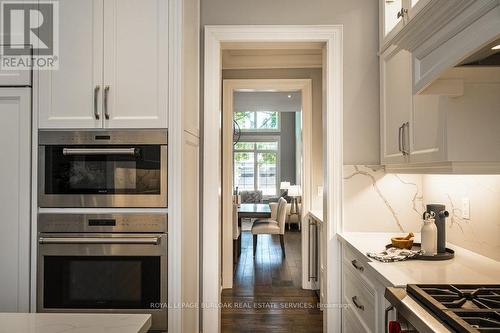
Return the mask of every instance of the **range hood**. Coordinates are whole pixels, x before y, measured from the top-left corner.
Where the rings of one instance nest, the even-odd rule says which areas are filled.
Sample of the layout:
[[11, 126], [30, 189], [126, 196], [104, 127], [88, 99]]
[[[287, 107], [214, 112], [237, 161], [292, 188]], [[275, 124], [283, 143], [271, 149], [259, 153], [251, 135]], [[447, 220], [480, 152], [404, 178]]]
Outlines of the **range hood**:
[[496, 46], [500, 45], [500, 38], [492, 42], [487, 44], [487, 45], [476, 52], [472, 55], [468, 57], [457, 66], [500, 66], [500, 49], [492, 49]]

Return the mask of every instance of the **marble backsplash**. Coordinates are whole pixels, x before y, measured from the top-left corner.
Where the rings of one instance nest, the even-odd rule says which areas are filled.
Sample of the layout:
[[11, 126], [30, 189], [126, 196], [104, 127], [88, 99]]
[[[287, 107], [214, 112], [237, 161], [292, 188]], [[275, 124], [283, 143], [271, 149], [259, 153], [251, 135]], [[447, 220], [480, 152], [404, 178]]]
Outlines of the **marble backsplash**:
[[[423, 189], [426, 202], [445, 204], [450, 216], [447, 220], [447, 241], [500, 261], [500, 175], [423, 175]], [[462, 201], [465, 197], [470, 201], [470, 214], [469, 219], [462, 218]]]
[[344, 231], [380, 232], [402, 232], [419, 231], [421, 218], [423, 212], [422, 181], [422, 175], [404, 175], [386, 174], [382, 168], [376, 170], [369, 167], [358, 165], [345, 165], [344, 170]]
[[[451, 216], [447, 220], [447, 240], [452, 243], [500, 261], [500, 175], [479, 176], [473, 175], [424, 175], [386, 174], [383, 170], [359, 165], [345, 165], [344, 170], [344, 231], [382, 232], [419, 232], [421, 227], [421, 217], [427, 203], [444, 203]], [[462, 219], [462, 198], [468, 198], [470, 202], [470, 219]]]

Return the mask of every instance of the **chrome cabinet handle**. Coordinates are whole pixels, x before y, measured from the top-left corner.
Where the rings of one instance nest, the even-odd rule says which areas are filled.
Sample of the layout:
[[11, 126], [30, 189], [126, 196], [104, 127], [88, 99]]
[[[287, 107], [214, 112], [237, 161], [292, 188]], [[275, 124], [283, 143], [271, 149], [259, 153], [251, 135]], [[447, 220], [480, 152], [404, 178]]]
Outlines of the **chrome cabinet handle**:
[[353, 304], [359, 309], [362, 311], [364, 311], [364, 305], [359, 304], [357, 298], [357, 296], [353, 296], [352, 299]]
[[159, 237], [139, 237], [135, 238], [115, 237], [101, 237], [103, 238], [95, 237], [39, 237], [39, 244], [146, 244], [157, 245], [161, 242]]
[[94, 115], [96, 120], [98, 120], [100, 119], [100, 115], [98, 111], [98, 95], [100, 90], [100, 86], [99, 85], [94, 88]]
[[398, 146], [399, 152], [403, 152], [402, 143], [402, 137], [403, 125], [399, 127], [398, 132]]
[[402, 130], [403, 136], [402, 144], [403, 150], [403, 155], [409, 155], [409, 147], [407, 147], [407, 139], [408, 135], [407, 128], [409, 131], [409, 122], [405, 122], [403, 125], [403, 132]]
[[108, 109], [108, 98], [110, 87], [111, 86], [106, 86], [104, 89], [104, 107], [105, 119], [108, 120], [110, 119], [110, 115]]
[[352, 260], [351, 263], [356, 269], [362, 272], [364, 271], [364, 267], [357, 264], [357, 260]]
[[63, 148], [62, 154], [66, 156], [73, 155], [135, 155], [138, 149], [135, 148]]

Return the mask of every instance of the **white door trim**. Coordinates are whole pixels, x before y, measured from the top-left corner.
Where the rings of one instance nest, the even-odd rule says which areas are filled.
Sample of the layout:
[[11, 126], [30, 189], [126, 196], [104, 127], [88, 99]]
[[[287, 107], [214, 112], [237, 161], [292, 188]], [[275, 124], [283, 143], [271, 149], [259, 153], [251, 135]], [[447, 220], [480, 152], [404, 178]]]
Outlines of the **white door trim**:
[[219, 305], [221, 297], [221, 174], [221, 132], [222, 126], [221, 99], [222, 79], [221, 56], [222, 42], [325, 42], [324, 56], [323, 120], [326, 131], [323, 131], [325, 172], [324, 183], [324, 219], [327, 229], [327, 273], [328, 279], [326, 296], [327, 302], [325, 309], [325, 332], [341, 332], [341, 302], [340, 249], [335, 234], [342, 229], [342, 174], [343, 162], [342, 158], [343, 98], [343, 29], [342, 25], [322, 26], [231, 26], [205, 26], [204, 71], [204, 104], [203, 161], [203, 200], [202, 204], [203, 248], [202, 293], [203, 333], [219, 332], [221, 327]]
[[223, 91], [222, 144], [222, 221], [229, 221], [222, 228], [222, 288], [232, 288], [233, 280], [233, 253], [232, 206], [224, 205], [224, 203], [232, 203], [233, 185], [233, 160], [228, 160], [223, 156], [232, 156], [233, 142], [233, 132], [225, 129], [232, 129], [233, 123], [233, 93], [238, 90], [275, 91], [300, 91], [302, 96], [302, 153], [302, 175], [301, 184], [303, 193], [302, 198], [301, 220], [304, 224], [301, 232], [302, 256], [302, 288], [307, 289], [312, 289], [312, 285], [308, 278], [308, 223], [305, 218], [311, 208], [312, 186], [311, 154], [312, 150], [312, 79], [225, 79], [223, 83]]

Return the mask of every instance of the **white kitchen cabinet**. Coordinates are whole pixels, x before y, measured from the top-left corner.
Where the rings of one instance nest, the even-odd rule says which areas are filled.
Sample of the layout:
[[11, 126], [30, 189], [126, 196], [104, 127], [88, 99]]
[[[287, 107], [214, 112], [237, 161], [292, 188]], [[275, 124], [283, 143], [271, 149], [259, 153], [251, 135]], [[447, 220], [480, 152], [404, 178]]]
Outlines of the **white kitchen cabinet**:
[[412, 19], [413, 19], [432, 1], [437, 1], [435, 0], [380, 0], [380, 11], [379, 15], [380, 19], [380, 49], [383, 51], [392, 44], [391, 43], [395, 38], [406, 26], [410, 24]]
[[167, 127], [168, 67], [168, 2], [164, 0], [104, 0], [104, 107], [105, 117], [104, 126], [108, 128], [162, 128]]
[[0, 86], [31, 86], [31, 70], [6, 70], [0, 68]]
[[[496, 174], [500, 173], [500, 133], [499, 129], [500, 117], [498, 110], [500, 103], [500, 68], [457, 67], [449, 70], [420, 94], [414, 95], [407, 91], [400, 90], [399, 93], [406, 94], [402, 100], [412, 101], [408, 112], [406, 104], [395, 107], [396, 103], [384, 102], [392, 97], [387, 92], [397, 90], [388, 82], [384, 82], [388, 76], [381, 72], [381, 140], [382, 146], [381, 159], [388, 172], [414, 173], [451, 173]], [[406, 121], [400, 113], [404, 108], [404, 114], [409, 114], [407, 125], [403, 127], [401, 140], [397, 140], [397, 124]], [[401, 143], [404, 159], [397, 155], [396, 143]], [[408, 83], [399, 82], [400, 88]]]
[[[391, 287], [393, 286], [376, 278], [377, 274], [368, 264], [368, 259], [348, 244], [343, 243], [342, 248], [342, 297], [343, 303], [348, 305], [342, 309], [343, 327], [343, 332], [362, 332], [385, 333], [386, 329], [386, 321], [385, 315], [388, 304], [384, 295], [386, 287]], [[388, 312], [388, 320], [394, 320], [395, 313]]]
[[39, 128], [167, 128], [168, 76], [168, 0], [69, 0], [59, 2], [60, 18], [60, 65], [58, 71], [44, 71], [40, 72], [39, 93]]
[[103, 126], [102, 105], [102, 96], [103, 46], [103, 0], [67, 0], [59, 2], [59, 70], [44, 70], [39, 72], [39, 128], [99, 128]]
[[409, 140], [409, 161], [412, 163], [425, 163], [439, 161], [443, 161], [446, 155], [445, 146], [446, 141], [445, 134], [446, 114], [440, 107], [441, 95], [415, 95], [413, 98], [413, 106], [408, 130]]
[[406, 146], [408, 145], [408, 130], [412, 109], [411, 76], [411, 54], [404, 50], [394, 53], [391, 47], [380, 58], [380, 80], [381, 127], [381, 160], [383, 164], [400, 163], [407, 162]]
[[29, 293], [30, 245], [30, 208], [31, 150], [31, 88], [0, 88], [0, 141], [2, 156], [0, 167], [1, 181], [0, 196], [0, 312], [29, 312]]
[[405, 15], [403, 15], [405, 9], [407, 9], [409, 0], [380, 0], [380, 19], [379, 23], [380, 25], [380, 38], [381, 48], [382, 50], [384, 45], [388, 45], [389, 43], [399, 31], [403, 28], [405, 21]]

